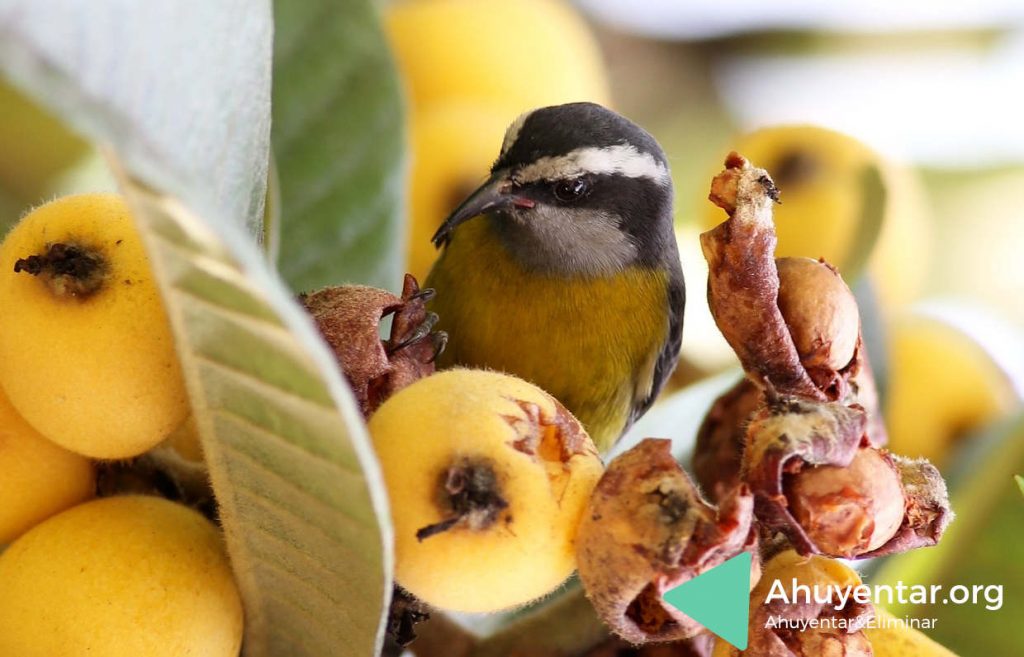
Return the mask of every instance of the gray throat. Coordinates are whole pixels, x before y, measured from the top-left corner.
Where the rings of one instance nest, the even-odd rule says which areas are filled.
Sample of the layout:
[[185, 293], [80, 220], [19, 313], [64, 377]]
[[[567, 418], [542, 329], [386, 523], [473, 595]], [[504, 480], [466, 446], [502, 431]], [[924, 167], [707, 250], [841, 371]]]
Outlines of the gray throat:
[[528, 270], [548, 275], [601, 277], [614, 274], [635, 263], [637, 256], [637, 248], [628, 235], [619, 228], [617, 216], [594, 209], [578, 210], [566, 210], [548, 207], [527, 220], [517, 216], [503, 213], [488, 215], [486, 219], [508, 252]]

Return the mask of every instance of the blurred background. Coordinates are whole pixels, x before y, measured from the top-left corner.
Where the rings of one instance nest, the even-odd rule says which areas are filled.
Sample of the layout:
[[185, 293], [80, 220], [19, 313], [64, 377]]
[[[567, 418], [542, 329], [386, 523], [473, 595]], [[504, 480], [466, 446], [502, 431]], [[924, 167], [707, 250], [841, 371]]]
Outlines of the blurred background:
[[[436, 254], [428, 239], [449, 211], [484, 178], [507, 125], [524, 110], [579, 99], [607, 104], [653, 132], [669, 156], [676, 188], [677, 233], [689, 294], [681, 366], [666, 395], [684, 395], [695, 384], [738, 365], [713, 324], [703, 297], [706, 273], [696, 237], [725, 217], [706, 200], [708, 185], [728, 151], [735, 148], [773, 175], [783, 195], [776, 212], [781, 254], [821, 257], [838, 266], [859, 297], [865, 338], [879, 381], [893, 451], [932, 459], [948, 478], [958, 518], [941, 546], [867, 565], [869, 581], [1004, 585], [1004, 607], [990, 612], [982, 606], [909, 608], [896, 611], [940, 620], [930, 635], [964, 656], [1024, 654], [1024, 559], [1024, 500], [1011, 475], [1024, 472], [1024, 125], [1024, 3], [1002, 0], [957, 3], [864, 1], [856, 3], [787, 2], [686, 3], [675, 0], [409, 0], [381, 3], [382, 16], [407, 96], [408, 179], [407, 270], [423, 278]], [[103, 187], [104, 168], [92, 148], [0, 80], [0, 229], [28, 208], [62, 191]]]

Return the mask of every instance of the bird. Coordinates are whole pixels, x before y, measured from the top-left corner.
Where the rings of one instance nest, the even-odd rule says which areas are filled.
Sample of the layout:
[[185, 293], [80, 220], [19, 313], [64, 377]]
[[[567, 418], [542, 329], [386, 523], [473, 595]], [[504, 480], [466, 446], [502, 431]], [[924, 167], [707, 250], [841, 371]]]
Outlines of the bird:
[[651, 406], [678, 361], [682, 337], [685, 288], [673, 225], [673, 190], [667, 157], [657, 142], [643, 127], [596, 103], [576, 102], [533, 109], [517, 117], [507, 129], [498, 155], [485, 181], [444, 220], [431, 240], [441, 251], [424, 284], [435, 291], [431, 309], [439, 317], [437, 329], [448, 333], [447, 347], [438, 357], [438, 367], [484, 368], [513, 374], [540, 387], [560, 401], [582, 424], [600, 451], [607, 451]]

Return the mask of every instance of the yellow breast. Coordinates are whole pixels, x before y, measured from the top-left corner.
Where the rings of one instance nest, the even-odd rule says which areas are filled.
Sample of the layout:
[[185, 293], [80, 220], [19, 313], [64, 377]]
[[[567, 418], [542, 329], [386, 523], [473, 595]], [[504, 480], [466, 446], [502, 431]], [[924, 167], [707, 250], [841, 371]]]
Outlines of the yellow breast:
[[634, 399], [643, 398], [650, 389], [655, 362], [666, 338], [668, 327], [667, 274], [659, 271], [634, 266], [611, 276], [595, 278], [570, 278], [524, 271], [496, 238], [486, 220], [477, 219], [460, 226], [424, 285], [438, 290], [431, 307], [440, 317], [439, 327], [449, 333], [449, 345], [438, 364], [489, 368], [515, 374], [540, 386], [561, 401], [583, 423], [600, 449], [606, 449], [617, 439], [628, 418]]

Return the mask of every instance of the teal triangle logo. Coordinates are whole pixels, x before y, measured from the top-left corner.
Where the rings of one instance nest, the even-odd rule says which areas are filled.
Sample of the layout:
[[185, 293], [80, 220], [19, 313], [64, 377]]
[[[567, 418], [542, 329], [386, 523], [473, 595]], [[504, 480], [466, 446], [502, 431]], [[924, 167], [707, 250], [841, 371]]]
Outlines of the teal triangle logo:
[[749, 552], [743, 552], [693, 579], [665, 592], [663, 596], [665, 601], [738, 649], [745, 650], [748, 644], [748, 627], [750, 584], [752, 557]]

